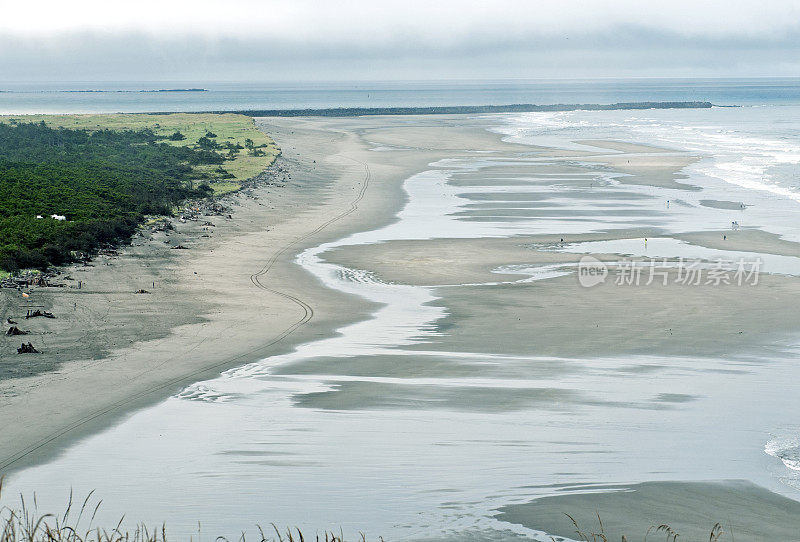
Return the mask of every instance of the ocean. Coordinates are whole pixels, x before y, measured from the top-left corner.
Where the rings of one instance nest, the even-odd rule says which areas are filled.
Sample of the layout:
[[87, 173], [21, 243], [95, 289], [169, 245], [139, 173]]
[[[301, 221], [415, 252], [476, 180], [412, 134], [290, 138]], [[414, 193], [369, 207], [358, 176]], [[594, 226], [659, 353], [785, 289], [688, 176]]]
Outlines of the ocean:
[[[118, 82], [0, 83], [0, 114], [53, 113], [174, 112], [355, 107], [406, 107], [474, 105], [603, 103], [657, 101], [709, 101], [718, 105], [783, 105], [800, 103], [800, 79], [720, 79], [698, 80], [666, 79], [515, 81], [371, 82], [299, 83], [207, 83], [192, 81], [122, 83]], [[205, 88], [206, 92], [151, 92], [160, 90]]]

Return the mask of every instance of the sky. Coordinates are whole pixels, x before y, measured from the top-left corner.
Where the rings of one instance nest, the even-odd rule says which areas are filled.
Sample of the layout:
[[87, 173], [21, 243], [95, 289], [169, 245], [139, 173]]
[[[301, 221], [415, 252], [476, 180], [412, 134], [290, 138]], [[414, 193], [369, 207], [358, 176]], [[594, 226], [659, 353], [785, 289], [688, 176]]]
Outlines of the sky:
[[490, 1], [450, 0], [342, 0], [327, 2], [300, 0], [100, 0], [40, 1], [0, 0], [0, 81], [273, 81], [510, 79], [626, 77], [725, 77], [800, 76], [800, 0], [653, 1], [647, 0], [494, 0]]

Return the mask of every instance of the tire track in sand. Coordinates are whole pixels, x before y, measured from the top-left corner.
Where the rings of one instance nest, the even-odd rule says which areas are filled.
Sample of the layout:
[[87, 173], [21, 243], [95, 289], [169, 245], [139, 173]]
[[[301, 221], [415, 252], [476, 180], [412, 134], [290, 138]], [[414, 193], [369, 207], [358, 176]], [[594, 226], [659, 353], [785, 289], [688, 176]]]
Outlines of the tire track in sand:
[[241, 358], [245, 358], [284, 339], [311, 320], [314, 314], [313, 308], [303, 300], [289, 293], [280, 291], [264, 285], [261, 281], [273, 267], [280, 256], [299, 243], [319, 233], [332, 224], [348, 216], [356, 211], [367, 190], [371, 177], [371, 172], [367, 163], [350, 157], [341, 156], [364, 166], [364, 177], [356, 197], [352, 200], [348, 209], [326, 221], [313, 230], [287, 243], [274, 253], [259, 271], [251, 275], [250, 279], [254, 286], [287, 299], [296, 304], [303, 310], [303, 316], [268, 343], [220, 362], [214, 363], [131, 395], [97, 410], [50, 434], [31, 445], [5, 458], [0, 461], [0, 472], [6, 469], [72, 431], [81, 427], [113, 411], [159, 391], [179, 385], [215, 369], [228, 365]]

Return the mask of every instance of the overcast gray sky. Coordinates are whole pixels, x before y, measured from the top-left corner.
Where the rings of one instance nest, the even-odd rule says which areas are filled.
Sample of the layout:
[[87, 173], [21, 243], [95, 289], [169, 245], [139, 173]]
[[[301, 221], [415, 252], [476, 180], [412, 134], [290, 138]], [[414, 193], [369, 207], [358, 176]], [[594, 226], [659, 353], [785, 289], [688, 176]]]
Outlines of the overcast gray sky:
[[50, 80], [73, 81], [114, 80], [228, 80], [237, 81], [400, 79], [437, 79], [716, 76], [800, 76], [800, 0], [656, 1], [539, 0], [447, 1], [388, 0], [319, 2], [303, 0], [149, 0], [127, 1], [101, 0], [40, 1], [0, 0], [0, 81]]

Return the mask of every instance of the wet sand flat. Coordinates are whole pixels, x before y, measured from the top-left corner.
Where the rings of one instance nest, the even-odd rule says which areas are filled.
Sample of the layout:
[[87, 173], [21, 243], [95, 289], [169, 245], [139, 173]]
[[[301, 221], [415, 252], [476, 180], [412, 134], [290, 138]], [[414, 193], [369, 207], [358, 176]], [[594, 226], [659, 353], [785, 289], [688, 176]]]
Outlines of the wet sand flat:
[[[584, 151], [505, 142], [492, 128], [498, 117], [411, 117], [264, 120], [264, 126], [298, 168], [295, 200], [283, 210], [252, 208], [253, 228], [230, 235], [190, 266], [176, 264], [182, 284], [203, 270], [226, 269], [207, 289], [184, 288], [204, 321], [181, 326], [193, 341], [173, 330], [155, 350], [138, 343], [127, 363], [140, 368], [149, 355], [158, 367], [191, 344], [190, 354], [174, 370], [240, 348], [240, 355], [188, 385], [174, 385], [170, 397], [68, 447], [62, 440], [58, 459], [16, 473], [9, 483], [36, 489], [42, 482], [70, 488], [69, 472], [83, 465], [102, 465], [84, 480], [120, 509], [171, 524], [188, 534], [202, 514], [205, 528], [224, 534], [268, 519], [312, 528], [333, 523], [400, 540], [511, 539], [570, 535], [558, 516], [562, 508], [579, 508], [587, 523], [601, 505], [608, 532], [624, 530], [632, 541], [654, 521], [668, 522], [685, 537], [706, 533], [730, 514], [742, 517], [742, 533], [798, 533], [793, 487], [783, 483], [783, 451], [765, 454], [771, 428], [790, 428], [799, 402], [794, 389], [800, 274], [798, 240], [757, 228], [727, 229], [733, 209], [703, 205], [700, 200], [725, 201], [712, 187], [693, 184], [687, 169], [698, 161], [697, 154], [615, 140], [582, 139]], [[679, 283], [682, 258], [703, 262], [705, 274], [722, 255], [732, 259], [762, 255], [769, 265], [756, 284]], [[665, 273], [651, 284], [614, 283], [631, 261], [665, 261]], [[245, 284], [271, 259], [279, 230], [289, 244], [263, 281], [268, 296]], [[579, 279], [579, 263], [587, 256], [607, 268], [603, 282], [586, 287]], [[269, 344], [302, 316], [283, 294], [289, 294], [313, 309], [313, 316], [280, 342]], [[193, 508], [156, 518], [185, 492], [193, 494]], [[97, 454], [119, 439], [132, 443], [120, 457]], [[167, 450], [162, 466], [170, 487], [149, 475]], [[758, 521], [758, 513], [776, 511], [773, 527]], [[103, 468], [115, 473], [114, 484], [104, 480]], [[213, 517], [224, 500], [226, 517]]]
[[503, 521], [524, 525], [569, 539], [581, 539], [567, 514], [573, 517], [583, 533], [591, 538], [591, 533], [602, 533], [610, 540], [619, 540], [623, 535], [630, 541], [637, 541], [645, 538], [659, 540], [667, 531], [655, 532], [658, 526], [666, 525], [683, 540], [708, 540], [715, 524], [719, 523], [722, 531], [721, 539], [751, 542], [770, 540], [793, 540], [797, 538], [797, 517], [800, 513], [800, 503], [774, 494], [745, 481], [721, 481], [717, 482], [650, 482], [626, 486], [585, 488], [596, 492], [543, 498], [528, 504], [513, 505], [504, 508], [497, 517]]

